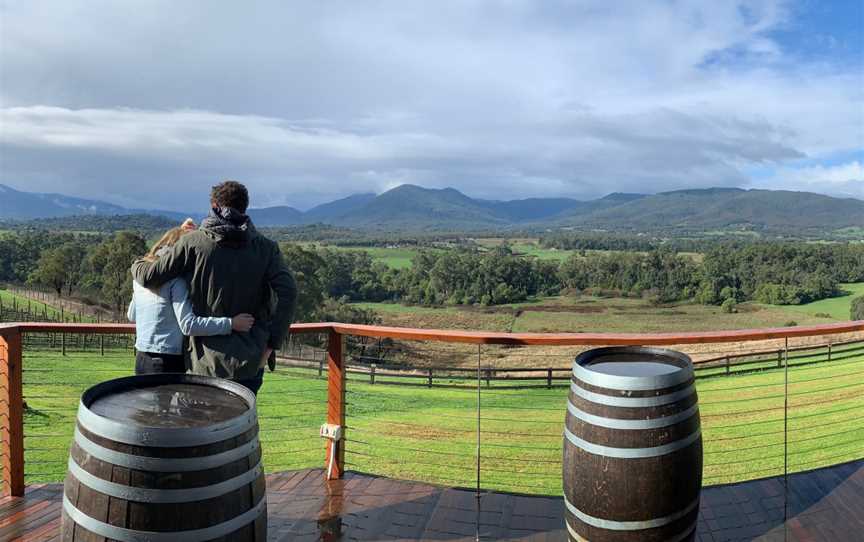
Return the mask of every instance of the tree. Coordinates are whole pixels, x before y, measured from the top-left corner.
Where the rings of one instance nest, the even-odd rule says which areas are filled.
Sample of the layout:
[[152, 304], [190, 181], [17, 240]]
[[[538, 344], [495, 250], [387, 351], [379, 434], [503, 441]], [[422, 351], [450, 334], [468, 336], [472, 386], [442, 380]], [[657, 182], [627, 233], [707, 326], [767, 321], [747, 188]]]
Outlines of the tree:
[[298, 245], [284, 244], [281, 248], [286, 264], [293, 274], [297, 283], [298, 295], [295, 320], [299, 322], [311, 321], [323, 303], [325, 295], [325, 288], [318, 272], [324, 268], [324, 259], [313, 249], [307, 249]]
[[145, 240], [138, 234], [131, 232], [119, 232], [112, 238], [102, 242], [94, 248], [86, 262], [86, 283], [99, 291], [101, 299], [120, 312], [131, 297], [132, 289], [132, 280], [130, 270], [131, 263], [146, 252]]
[[32, 283], [50, 287], [60, 296], [65, 292], [67, 296], [72, 294], [73, 290], [80, 284], [82, 273], [82, 266], [85, 256], [85, 248], [78, 242], [70, 241], [54, 248], [43, 250], [34, 270], [30, 274], [28, 281]]
[[852, 300], [851, 308], [850, 312], [851, 320], [855, 321], [860, 320], [864, 320], [864, 296], [860, 296]]

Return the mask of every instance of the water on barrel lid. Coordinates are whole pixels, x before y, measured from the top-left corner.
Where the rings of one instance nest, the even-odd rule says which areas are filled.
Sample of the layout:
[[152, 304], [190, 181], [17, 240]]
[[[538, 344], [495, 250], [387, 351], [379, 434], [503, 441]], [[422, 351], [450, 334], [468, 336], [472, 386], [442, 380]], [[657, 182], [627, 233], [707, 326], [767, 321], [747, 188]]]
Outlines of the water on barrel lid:
[[215, 387], [190, 384], [167, 384], [153, 387], [132, 388], [99, 398], [90, 405], [90, 410], [97, 414], [116, 421], [127, 422], [142, 426], [160, 428], [204, 427], [242, 415], [249, 409], [247, 403], [238, 395]]
[[673, 373], [681, 369], [678, 366], [666, 363], [646, 361], [617, 361], [615, 362], [598, 362], [590, 364], [586, 367], [592, 371], [610, 375], [621, 376], [643, 377], [650, 376], [658, 376]]

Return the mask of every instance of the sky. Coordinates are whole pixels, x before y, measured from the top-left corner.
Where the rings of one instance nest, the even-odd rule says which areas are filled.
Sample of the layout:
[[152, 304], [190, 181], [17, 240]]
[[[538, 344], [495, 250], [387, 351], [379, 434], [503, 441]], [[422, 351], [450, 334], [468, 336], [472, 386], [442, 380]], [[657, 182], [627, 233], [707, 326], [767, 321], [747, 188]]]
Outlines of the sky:
[[254, 206], [291, 205], [301, 209], [357, 192], [380, 192], [407, 182], [433, 188], [454, 187], [471, 196], [493, 199], [558, 196], [588, 199], [614, 192], [651, 193], [685, 188], [730, 187], [803, 190], [864, 199], [864, 4], [858, 0], [653, 1], [475, 0], [214, 1], [0, 0], [0, 182], [18, 189], [95, 198], [130, 207], [184, 210], [201, 207], [212, 185], [228, 177], [248, 184]]

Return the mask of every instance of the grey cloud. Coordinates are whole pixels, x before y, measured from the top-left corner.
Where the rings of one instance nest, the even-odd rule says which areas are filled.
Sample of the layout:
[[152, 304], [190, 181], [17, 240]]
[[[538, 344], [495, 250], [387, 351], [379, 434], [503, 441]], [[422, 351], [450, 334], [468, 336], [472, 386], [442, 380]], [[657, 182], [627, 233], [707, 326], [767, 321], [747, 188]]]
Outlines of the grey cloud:
[[[1, 181], [23, 189], [54, 190], [183, 209], [220, 177], [236, 177], [249, 183], [261, 204], [282, 203], [306, 206], [353, 192], [383, 190], [401, 182], [455, 187], [480, 197], [555, 195], [594, 197], [612, 191], [657, 191], [684, 187], [748, 185], [747, 168], [860, 146], [861, 76], [788, 59], [764, 33], [789, 19], [785, 1], [735, 2], [643, 2], [489, 1], [257, 2], [253, 4], [204, 2], [56, 2], [0, 3], [3, 84], [0, 88]], [[752, 51], [743, 68], [705, 65], [729, 51]]]

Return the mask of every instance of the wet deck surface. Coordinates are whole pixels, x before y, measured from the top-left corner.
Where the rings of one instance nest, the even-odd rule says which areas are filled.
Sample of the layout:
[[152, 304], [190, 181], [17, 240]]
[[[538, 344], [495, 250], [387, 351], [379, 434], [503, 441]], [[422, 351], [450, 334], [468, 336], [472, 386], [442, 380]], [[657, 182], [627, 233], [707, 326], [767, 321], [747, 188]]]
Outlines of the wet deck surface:
[[[474, 492], [351, 473], [342, 481], [326, 484], [321, 470], [313, 469], [268, 475], [269, 539], [273, 541], [390, 540], [473, 541], [478, 528], [483, 540], [566, 541], [563, 522], [564, 505], [561, 499], [491, 493], [481, 496], [479, 517]], [[704, 491], [696, 540], [711, 542], [749, 540], [780, 541], [844, 541], [864, 540], [864, 460], [790, 476], [789, 492], [784, 492], [783, 478], [774, 478], [709, 488]], [[61, 484], [29, 486], [25, 498], [0, 498], [0, 541], [15, 540], [34, 542], [59, 540]]]

